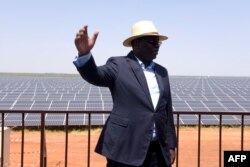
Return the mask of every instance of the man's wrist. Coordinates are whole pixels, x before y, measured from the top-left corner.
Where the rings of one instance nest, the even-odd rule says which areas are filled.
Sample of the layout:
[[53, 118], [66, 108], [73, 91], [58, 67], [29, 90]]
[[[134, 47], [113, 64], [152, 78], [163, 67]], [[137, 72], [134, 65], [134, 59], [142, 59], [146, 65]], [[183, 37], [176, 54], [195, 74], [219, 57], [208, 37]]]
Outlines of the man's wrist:
[[91, 57], [93, 55], [89, 52], [90, 53], [80, 56], [76, 56], [73, 62], [74, 65], [78, 68], [84, 66]]
[[84, 56], [89, 55], [90, 51], [83, 53], [78, 52], [78, 57], [80, 57]]

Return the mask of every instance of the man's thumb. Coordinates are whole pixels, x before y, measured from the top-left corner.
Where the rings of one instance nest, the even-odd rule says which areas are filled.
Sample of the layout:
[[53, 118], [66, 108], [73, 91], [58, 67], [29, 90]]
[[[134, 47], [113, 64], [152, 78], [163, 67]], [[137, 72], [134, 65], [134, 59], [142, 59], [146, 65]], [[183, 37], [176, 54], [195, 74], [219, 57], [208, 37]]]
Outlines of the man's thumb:
[[99, 32], [95, 32], [93, 35], [93, 38], [94, 42], [95, 42], [99, 34]]

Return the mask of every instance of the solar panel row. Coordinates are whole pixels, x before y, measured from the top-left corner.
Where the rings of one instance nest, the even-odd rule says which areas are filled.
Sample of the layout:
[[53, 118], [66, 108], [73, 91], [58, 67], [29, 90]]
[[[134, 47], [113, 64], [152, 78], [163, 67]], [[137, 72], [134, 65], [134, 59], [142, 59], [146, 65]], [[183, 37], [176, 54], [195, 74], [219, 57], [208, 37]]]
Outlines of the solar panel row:
[[[9, 110], [13, 110], [17, 109], [28, 110], [88, 110], [92, 111], [97, 110], [111, 110], [113, 105], [111, 96], [109, 91], [107, 88], [92, 86], [79, 77], [22, 77], [0, 76], [0, 109]], [[170, 79], [173, 103], [173, 109], [176, 111], [236, 111], [250, 112], [250, 77], [197, 77], [171, 76]], [[59, 115], [48, 114], [46, 118], [46, 123], [49, 125], [63, 125], [65, 122], [65, 114]], [[21, 116], [17, 114], [8, 114], [5, 119], [9, 125], [21, 125]], [[80, 116], [71, 114], [69, 122], [73, 124], [86, 124], [87, 117], [83, 114]], [[39, 124], [40, 119], [40, 115], [27, 114], [25, 119], [27, 125], [34, 125]], [[197, 124], [197, 116], [181, 116], [181, 123], [186, 124]], [[100, 114], [94, 116], [92, 119], [93, 124], [102, 124], [106, 121], [107, 115]], [[218, 116], [208, 116], [202, 119], [204, 123], [218, 123]], [[229, 121], [227, 122], [235, 123], [240, 120], [236, 117], [229, 116], [224, 118]], [[250, 120], [246, 117], [246, 121]]]

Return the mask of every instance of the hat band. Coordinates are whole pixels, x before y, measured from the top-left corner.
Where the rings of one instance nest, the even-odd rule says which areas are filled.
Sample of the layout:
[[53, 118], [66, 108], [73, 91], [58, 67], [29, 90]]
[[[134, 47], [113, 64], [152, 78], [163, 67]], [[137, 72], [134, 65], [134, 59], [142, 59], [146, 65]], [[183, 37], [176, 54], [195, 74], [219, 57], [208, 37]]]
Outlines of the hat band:
[[146, 33], [136, 34], [132, 36], [138, 36], [149, 35], [147, 36], [154, 35], [159, 35], [159, 33], [157, 32], [148, 32]]

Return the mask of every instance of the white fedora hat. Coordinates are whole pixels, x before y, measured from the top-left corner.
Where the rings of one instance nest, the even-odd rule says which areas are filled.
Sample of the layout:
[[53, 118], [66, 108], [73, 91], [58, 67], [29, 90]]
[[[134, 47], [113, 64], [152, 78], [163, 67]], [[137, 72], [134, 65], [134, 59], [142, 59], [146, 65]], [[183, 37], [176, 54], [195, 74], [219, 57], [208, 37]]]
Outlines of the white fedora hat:
[[127, 47], [130, 47], [131, 45], [131, 43], [134, 39], [139, 38], [145, 36], [158, 36], [160, 41], [167, 40], [168, 38], [167, 36], [161, 35], [160, 35], [155, 26], [153, 22], [151, 21], [140, 21], [136, 23], [135, 23], [132, 28], [131, 36], [125, 40], [124, 39], [123, 45]]

